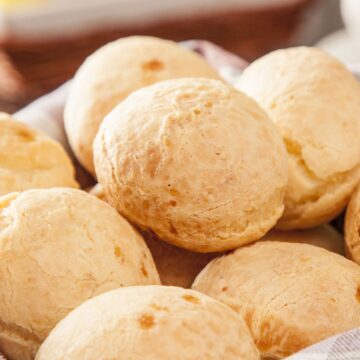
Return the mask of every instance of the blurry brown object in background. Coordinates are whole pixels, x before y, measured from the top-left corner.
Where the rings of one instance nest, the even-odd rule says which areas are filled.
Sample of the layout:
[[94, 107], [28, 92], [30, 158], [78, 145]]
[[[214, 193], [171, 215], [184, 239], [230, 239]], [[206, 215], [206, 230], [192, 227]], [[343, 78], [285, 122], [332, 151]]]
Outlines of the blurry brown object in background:
[[248, 60], [252, 60], [276, 48], [289, 45], [300, 21], [304, 11], [314, 0], [298, 0], [285, 5], [280, 5], [245, 9], [232, 12], [195, 14], [169, 21], [122, 27], [94, 32], [89, 31], [86, 35], [79, 35], [68, 38], [58, 38], [54, 40], [37, 40], [13, 38], [11, 34], [0, 44], [2, 52], [8, 60], [0, 60], [0, 69], [3, 79], [9, 79], [0, 83], [0, 110], [10, 112], [20, 108], [41, 95], [50, 91], [72, 77], [75, 71], [88, 55], [104, 44], [120, 37], [139, 34], [162, 37], [178, 41], [192, 39], [202, 39], [211, 41], [239, 55]]
[[25, 101], [27, 96], [26, 95], [27, 90], [25, 84], [25, 82], [21, 75], [19, 71], [17, 71], [5, 53], [0, 51], [0, 111], [5, 112], [12, 112], [18, 109], [19, 105]]

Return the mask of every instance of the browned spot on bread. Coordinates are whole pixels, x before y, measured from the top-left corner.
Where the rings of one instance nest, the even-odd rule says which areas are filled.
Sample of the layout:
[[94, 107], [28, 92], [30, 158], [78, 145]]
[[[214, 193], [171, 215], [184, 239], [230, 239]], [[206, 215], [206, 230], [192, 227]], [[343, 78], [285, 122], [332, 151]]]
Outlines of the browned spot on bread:
[[193, 97], [193, 95], [189, 93], [184, 93], [182, 94], [178, 97], [180, 100], [185, 99], [189, 99]]
[[31, 132], [26, 130], [27, 129], [21, 129], [17, 131], [17, 133], [18, 137], [19, 137], [25, 141], [32, 141], [34, 140], [34, 136]]
[[175, 188], [171, 188], [169, 191], [171, 195], [175, 196], [179, 195], [178, 189], [177, 191]]
[[151, 304], [151, 306], [154, 310], [159, 311], [163, 311], [168, 312], [169, 310], [169, 308], [165, 306], [161, 306], [156, 304]]
[[270, 323], [267, 321], [265, 321], [261, 324], [260, 329], [260, 334], [261, 334], [260, 338], [257, 342], [257, 347], [258, 347], [260, 351], [265, 352], [272, 347], [271, 337], [269, 337], [269, 333], [271, 328]]
[[201, 114], [201, 110], [199, 109], [194, 109], [194, 111], [193, 111], [195, 115], [200, 115]]
[[[244, 314], [244, 319], [246, 323], [249, 327], [250, 329], [251, 327], [253, 316], [253, 312], [251, 311], [249, 311]], [[231, 306], [236, 312], [240, 312], [241, 309], [240, 306], [234, 305], [236, 306]]]
[[122, 255], [122, 254], [121, 250], [119, 246], [115, 246], [114, 251], [115, 256], [117, 257], [121, 257]]
[[171, 143], [168, 137], [167, 136], [163, 136], [162, 141], [165, 146], [170, 146], [171, 144]]
[[228, 289], [227, 285], [226, 287], [225, 285], [222, 289], [223, 292], [226, 292]]
[[210, 101], [209, 101], [205, 103], [205, 107], [207, 108], [211, 108], [213, 105], [214, 104]]
[[147, 277], [148, 277], [148, 272], [144, 264], [142, 263], [141, 267], [141, 271], [144, 276]]
[[356, 296], [357, 301], [360, 303], [360, 285], [357, 289]]
[[152, 59], [154, 60], [151, 60], [142, 64], [142, 68], [145, 70], [150, 71], [159, 71], [163, 69], [164, 69], [164, 64], [160, 61], [156, 59]]
[[188, 294], [184, 295], [183, 294], [182, 298], [187, 301], [195, 304], [201, 304], [200, 299], [195, 296]]
[[141, 328], [146, 330], [152, 328], [155, 324], [155, 320], [154, 316], [153, 316], [149, 314], [143, 314], [138, 320], [139, 324]]
[[171, 206], [175, 207], [177, 204], [177, 202], [173, 200], [171, 200], [170, 203]]
[[309, 257], [307, 256], [301, 256], [300, 259], [301, 262], [305, 262], [309, 261]]

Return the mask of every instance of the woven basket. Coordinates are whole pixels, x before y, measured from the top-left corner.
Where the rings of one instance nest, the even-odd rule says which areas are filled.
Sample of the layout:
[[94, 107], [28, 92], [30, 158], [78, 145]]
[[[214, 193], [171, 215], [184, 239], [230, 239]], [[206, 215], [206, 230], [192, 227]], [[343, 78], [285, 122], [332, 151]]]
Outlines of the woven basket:
[[235, 53], [239, 54], [247, 60], [251, 60], [269, 51], [289, 44], [303, 12], [312, 0], [300, 0], [289, 5], [234, 12], [228, 12], [205, 15], [201, 15], [149, 25], [114, 29], [110, 31], [103, 31], [76, 37], [49, 42], [34, 42], [8, 38], [0, 47], [0, 73], [2, 80], [0, 84], [0, 110], [9, 112], [13, 112], [38, 97], [52, 90], [68, 79], [72, 77], [75, 71], [88, 55], [104, 44], [119, 37], [137, 34], [147, 34], [175, 40], [202, 39], [211, 41]]

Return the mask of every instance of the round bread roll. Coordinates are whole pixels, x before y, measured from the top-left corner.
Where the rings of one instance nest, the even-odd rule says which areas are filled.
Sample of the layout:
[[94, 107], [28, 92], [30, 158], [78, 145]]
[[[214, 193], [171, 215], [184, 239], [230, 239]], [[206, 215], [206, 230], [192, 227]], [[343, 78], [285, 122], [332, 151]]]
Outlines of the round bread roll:
[[223, 304], [200, 293], [175, 287], [155, 286], [137, 286], [110, 291], [86, 302], [72, 312], [56, 326], [39, 350], [35, 360], [87, 360], [110, 359], [143, 360], [182, 360], [186, 359], [217, 360], [221, 359], [232, 360], [259, 360], [259, 355], [244, 321], [232, 310]]
[[285, 198], [285, 211], [277, 226], [284, 229], [309, 228], [329, 221], [342, 211], [359, 180], [360, 138], [360, 84], [345, 66], [321, 50], [313, 48], [301, 47], [275, 51], [254, 62], [245, 70], [236, 86], [252, 97], [266, 110], [277, 126], [283, 137], [289, 157], [289, 181]]
[[95, 175], [93, 163], [92, 144], [103, 118], [119, 103], [135, 90], [162, 80], [191, 76], [196, 77], [206, 77], [219, 79], [217, 72], [199, 55], [173, 42], [152, 37], [140, 36], [134, 36], [117, 40], [102, 47], [87, 59], [77, 72], [73, 81], [66, 104], [64, 115], [66, 132], [71, 146], [80, 163], [91, 173]]
[[216, 252], [234, 248], [260, 238], [274, 225], [283, 212], [283, 200], [287, 179], [287, 160], [284, 145], [273, 123], [254, 101], [232, 87], [217, 80], [192, 78], [165, 81], [139, 90], [133, 93], [107, 116], [94, 143], [94, 154], [97, 177], [106, 194], [107, 201], [132, 222], [145, 229], [150, 230], [162, 239], [180, 247], [197, 252]]
[[348, 257], [360, 265], [360, 185], [352, 196], [347, 209], [345, 219], [345, 224], [344, 228], [345, 234], [345, 250]]
[[68, 187], [77, 188], [78, 185], [74, 178], [75, 174], [74, 168], [67, 154], [60, 144], [41, 133], [15, 120], [9, 115], [4, 113], [0, 113], [0, 196], [15, 191], [22, 191], [35, 188]]
[[286, 242], [305, 243], [323, 248], [330, 251], [345, 256], [344, 245], [344, 240], [342, 235], [331, 226], [326, 224], [315, 228], [302, 230], [296, 230], [288, 231], [273, 229], [268, 233], [264, 236], [262, 240], [279, 241]]
[[60, 188], [45, 190], [29, 190], [20, 194], [14, 193], [0, 197], [0, 351], [11, 360], [28, 360], [33, 359], [39, 346], [54, 326], [70, 311], [86, 300], [96, 295], [121, 286], [159, 283], [159, 278], [151, 255], [141, 236], [111, 207], [97, 198], [79, 190]]
[[271, 241], [260, 242], [241, 248], [230, 254], [214, 260], [198, 275], [193, 285], [194, 289], [205, 293], [227, 304], [243, 316], [247, 323], [257, 346], [263, 356], [279, 359], [287, 356], [321, 340], [331, 336], [360, 326], [360, 267], [342, 256], [312, 245]]
[[157, 238], [154, 234], [143, 232], [142, 234], [151, 252], [161, 280], [162, 285], [177, 286], [185, 288], [190, 288], [195, 278], [206, 265], [214, 258], [220, 254], [216, 253], [195, 253], [169, 244]]

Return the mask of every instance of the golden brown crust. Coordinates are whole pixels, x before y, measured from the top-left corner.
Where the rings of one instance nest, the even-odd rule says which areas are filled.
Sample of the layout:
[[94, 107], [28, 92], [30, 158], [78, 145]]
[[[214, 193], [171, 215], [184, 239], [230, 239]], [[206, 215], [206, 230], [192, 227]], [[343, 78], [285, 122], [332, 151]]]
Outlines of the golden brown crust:
[[70, 144], [76, 156], [80, 162], [90, 173], [95, 174], [93, 162], [92, 144], [101, 123], [106, 115], [119, 103], [135, 90], [162, 80], [189, 76], [219, 79], [217, 72], [199, 55], [179, 45], [174, 42], [153, 37], [141, 36], [131, 36], [109, 43], [98, 50], [87, 59], [79, 69], [74, 78], [64, 113], [65, 127]]
[[15, 120], [9, 115], [4, 113], [0, 113], [0, 196], [13, 192], [22, 191], [37, 188], [65, 187], [78, 188], [78, 185], [74, 178], [75, 174], [74, 168], [69, 157], [60, 144], [40, 132], [30, 128], [26, 125]]
[[21, 193], [13, 193], [0, 198], [0, 350], [11, 359], [22, 360], [32, 359], [38, 347], [58, 321], [74, 308], [87, 299], [108, 290], [126, 285], [159, 284], [159, 278], [152, 257], [141, 236], [113, 209], [109, 205], [82, 191], [71, 189], [57, 188], [48, 190], [31, 190]]
[[309, 228], [328, 222], [343, 210], [359, 180], [360, 172], [359, 162], [360, 154], [360, 124], [357, 117], [360, 112], [360, 86], [357, 80], [346, 67], [333, 57], [316, 48], [298, 47], [273, 52], [256, 61], [245, 70], [238, 83], [237, 87], [256, 99], [274, 121], [282, 135], [287, 149], [289, 161], [289, 181], [285, 197], [285, 212], [276, 227], [283, 229]]
[[198, 292], [175, 287], [155, 286], [137, 286], [114, 290], [96, 297], [82, 304], [58, 324], [40, 348], [35, 360], [90, 360], [94, 359], [159, 360], [182, 360], [186, 359], [217, 360], [259, 360], [259, 355], [244, 321], [233, 311], [223, 304]]
[[246, 321], [262, 355], [277, 358], [283, 358], [305, 347], [331, 336], [360, 326], [360, 267], [342, 256], [317, 247], [305, 244], [270, 241], [261, 242], [241, 248], [230, 254], [216, 259], [209, 263], [196, 279], [192, 288], [212, 296], [230, 306], [242, 315]]
[[281, 215], [283, 210], [283, 197], [287, 179], [287, 165], [285, 149], [277, 130], [265, 113], [248, 97], [222, 82], [208, 79], [187, 78], [161, 82], [133, 93], [107, 116], [94, 143], [94, 154], [97, 177], [106, 194], [108, 202], [132, 222], [145, 229], [151, 230], [162, 239], [180, 247], [197, 252], [210, 252], [227, 250], [258, 239], [270, 229]]

